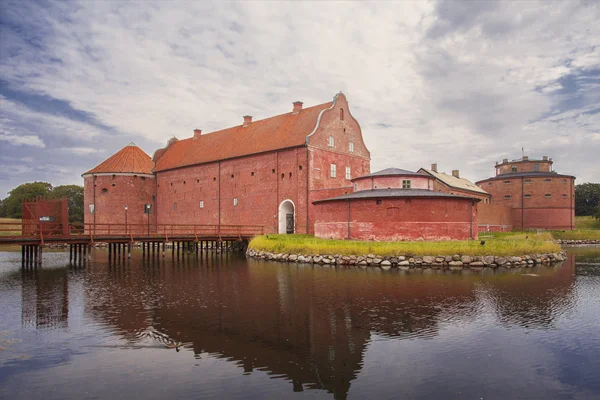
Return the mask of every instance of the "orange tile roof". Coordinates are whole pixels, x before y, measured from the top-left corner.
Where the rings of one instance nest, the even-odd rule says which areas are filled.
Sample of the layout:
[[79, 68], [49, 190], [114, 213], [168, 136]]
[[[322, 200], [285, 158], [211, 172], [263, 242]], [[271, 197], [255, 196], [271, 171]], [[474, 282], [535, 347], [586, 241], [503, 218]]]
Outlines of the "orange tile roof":
[[297, 113], [292, 112], [253, 122], [246, 126], [241, 125], [207, 134], [203, 134], [197, 138], [190, 138], [172, 142], [164, 153], [159, 153], [160, 157], [155, 157], [156, 165], [155, 171], [159, 171], [248, 155], [303, 145], [307, 136], [313, 131], [316, 126], [319, 114], [324, 110], [331, 107], [332, 101], [315, 106], [306, 108]]
[[151, 174], [154, 167], [154, 163], [148, 155], [134, 143], [131, 143], [104, 161], [94, 168], [84, 173], [83, 175], [95, 173], [128, 173]]

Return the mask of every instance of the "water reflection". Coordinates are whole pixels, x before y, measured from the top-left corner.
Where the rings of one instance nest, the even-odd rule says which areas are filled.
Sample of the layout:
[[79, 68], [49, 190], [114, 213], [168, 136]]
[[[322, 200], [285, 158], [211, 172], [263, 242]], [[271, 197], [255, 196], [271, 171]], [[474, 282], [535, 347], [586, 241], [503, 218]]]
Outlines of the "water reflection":
[[173, 263], [169, 257], [149, 262], [134, 257], [130, 263], [108, 265], [100, 252], [85, 269], [62, 268], [21, 272], [22, 291], [21, 323], [23, 327], [66, 329], [69, 324], [69, 285], [78, 285], [76, 291], [81, 292], [84, 316], [131, 345], [142, 345], [151, 341], [159, 346], [193, 353], [197, 359], [207, 354], [233, 362], [247, 375], [259, 370], [290, 381], [289, 391], [299, 392], [309, 389], [323, 389], [340, 399], [348, 397], [351, 385], [363, 368], [366, 351], [374, 336], [393, 340], [434, 340], [450, 327], [459, 327], [488, 315], [501, 327], [542, 330], [556, 329], [557, 320], [574, 307], [575, 256], [571, 254], [564, 263], [550, 267], [474, 272], [427, 271], [411, 272], [352, 269], [346, 270], [313, 266], [268, 263], [245, 259], [235, 254], [204, 253], [197, 262], [192, 256]]
[[47, 328], [62, 328], [68, 326], [68, 290], [69, 286], [68, 281], [67, 269], [52, 269], [46, 270], [42, 269], [28, 270], [23, 269], [21, 277], [22, 287], [22, 303], [21, 320], [22, 325], [26, 327]]

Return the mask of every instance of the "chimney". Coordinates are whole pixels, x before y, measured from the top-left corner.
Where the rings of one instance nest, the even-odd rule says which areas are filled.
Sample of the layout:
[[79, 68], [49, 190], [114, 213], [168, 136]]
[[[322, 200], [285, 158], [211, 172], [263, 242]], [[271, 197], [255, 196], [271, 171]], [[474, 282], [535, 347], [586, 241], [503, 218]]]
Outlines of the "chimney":
[[457, 177], [455, 178], [460, 178], [459, 174], [459, 170], [452, 170], [452, 176]]
[[202, 130], [198, 129], [194, 129], [194, 133], [193, 138], [195, 139], [201, 136]]
[[528, 161], [529, 159], [529, 157], [527, 156], [523, 156], [522, 159], [524, 161]]
[[296, 113], [300, 112], [302, 110], [303, 102], [299, 101], [295, 101], [294, 103], [293, 101], [293, 112]]
[[543, 156], [542, 159], [544, 161], [548, 161], [548, 156]]
[[506, 158], [504, 159], [503, 159], [502, 163], [507, 163], [508, 161], [508, 159]]
[[252, 121], [252, 116], [246, 115], [247, 116], [243, 116], [244, 120], [243, 126], [248, 126]]
[[431, 170], [434, 172], [438, 172], [437, 169], [437, 163], [432, 163], [431, 166]]

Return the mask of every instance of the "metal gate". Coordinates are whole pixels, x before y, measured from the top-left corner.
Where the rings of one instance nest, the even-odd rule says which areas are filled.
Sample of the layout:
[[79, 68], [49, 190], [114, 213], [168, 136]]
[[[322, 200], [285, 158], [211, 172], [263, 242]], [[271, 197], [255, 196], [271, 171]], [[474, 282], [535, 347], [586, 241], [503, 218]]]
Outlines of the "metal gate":
[[286, 214], [286, 234], [293, 234], [294, 232], [294, 215], [292, 214]]

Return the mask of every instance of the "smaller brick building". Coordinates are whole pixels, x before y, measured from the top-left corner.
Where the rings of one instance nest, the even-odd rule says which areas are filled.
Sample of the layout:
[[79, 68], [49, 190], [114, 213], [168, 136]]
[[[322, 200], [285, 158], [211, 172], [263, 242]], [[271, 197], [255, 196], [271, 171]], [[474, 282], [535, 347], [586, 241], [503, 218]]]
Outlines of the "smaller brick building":
[[[154, 201], [156, 197], [156, 181], [153, 172], [154, 163], [146, 153], [132, 142], [94, 168], [84, 173], [84, 223], [89, 224], [95, 224], [97, 230], [107, 229], [101, 224], [119, 224], [111, 226], [112, 230], [125, 231], [126, 223], [130, 229], [137, 225], [141, 230], [141, 224], [148, 224], [148, 215], [144, 211], [145, 204], [152, 204], [154, 209]], [[150, 223], [155, 223], [152, 214]]]
[[431, 240], [468, 239], [477, 237], [477, 204], [480, 200], [474, 197], [433, 191], [434, 178], [428, 175], [395, 168], [391, 168], [353, 179], [354, 192], [346, 195], [315, 201], [315, 236], [322, 238], [369, 240]]
[[553, 160], [545, 156], [540, 159], [530, 159], [526, 155], [521, 158], [513, 160], [504, 159], [501, 163], [496, 162], [496, 176], [475, 183], [481, 188], [492, 194], [492, 205], [509, 207], [511, 213], [512, 227], [516, 229], [546, 229], [569, 230], [574, 229], [574, 196], [575, 176], [560, 174], [553, 170]]

